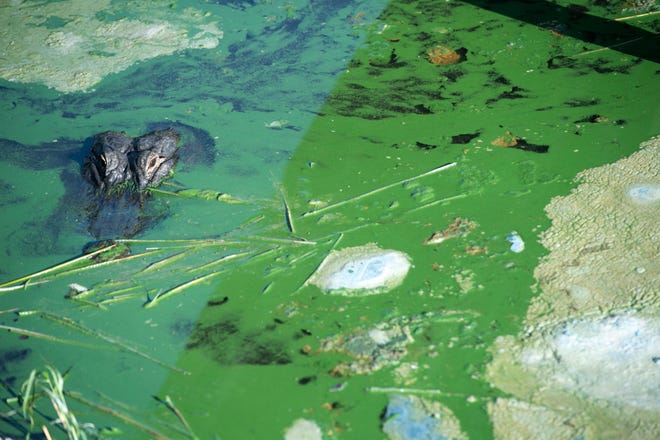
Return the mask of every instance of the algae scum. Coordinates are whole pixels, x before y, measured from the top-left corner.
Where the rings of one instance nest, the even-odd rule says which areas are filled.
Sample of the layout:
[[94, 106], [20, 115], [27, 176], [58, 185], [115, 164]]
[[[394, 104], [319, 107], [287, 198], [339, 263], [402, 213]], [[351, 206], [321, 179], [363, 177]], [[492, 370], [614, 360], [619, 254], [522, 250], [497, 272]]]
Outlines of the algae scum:
[[[659, 109], [656, 102], [658, 10], [653, 2], [385, 2], [379, 1], [335, 2], [76, 2], [13, 2], [3, 4], [0, 151], [3, 251], [0, 305], [2, 402], [1, 437], [36, 438], [267, 438], [308, 439], [659, 438], [660, 386], [658, 342]], [[176, 171], [157, 188], [149, 188], [149, 220], [135, 237], [117, 235], [89, 247], [89, 201], [81, 191], [81, 168], [94, 134], [112, 130], [132, 137], [172, 127], [181, 137]]]

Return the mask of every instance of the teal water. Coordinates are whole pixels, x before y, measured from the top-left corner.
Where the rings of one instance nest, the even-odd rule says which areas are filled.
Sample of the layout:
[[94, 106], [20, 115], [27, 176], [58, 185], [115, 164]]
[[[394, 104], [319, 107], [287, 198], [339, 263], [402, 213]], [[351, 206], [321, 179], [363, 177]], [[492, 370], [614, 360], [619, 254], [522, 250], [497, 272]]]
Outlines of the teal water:
[[[171, 181], [183, 187], [227, 193], [245, 203], [226, 204], [211, 200], [154, 196], [170, 215], [129, 243], [136, 258], [68, 274], [55, 269], [44, 284], [0, 296], [1, 324], [67, 340], [59, 341], [15, 331], [2, 334], [2, 376], [12, 390], [18, 390], [31, 369], [48, 364], [70, 373], [65, 385], [98, 405], [73, 404], [79, 420], [123, 429], [125, 438], [158, 437], [126, 421], [128, 416], [169, 438], [187, 438], [176, 415], [151, 396], [170, 396], [198, 438], [280, 438], [298, 417], [317, 421], [325, 438], [379, 438], [388, 394], [373, 387], [431, 390], [453, 412], [468, 438], [490, 438], [493, 432], [485, 405], [505, 393], [491, 387], [483, 375], [491, 356], [486, 352], [497, 336], [518, 333], [534, 290], [533, 270], [546, 252], [536, 236], [550, 225], [543, 209], [554, 196], [570, 193], [575, 173], [626, 157], [659, 130], [660, 113], [651, 90], [657, 89], [657, 62], [644, 58], [647, 50], [614, 51], [585, 40], [586, 31], [570, 34], [570, 18], [541, 27], [467, 3], [391, 2], [226, 2], [177, 2], [175, 11], [191, 6], [219, 17], [224, 36], [217, 49], [185, 51], [141, 62], [100, 82], [90, 92], [65, 94], [37, 85], [3, 81], [0, 159], [2, 188], [2, 282], [12, 280], [77, 257], [90, 238], [78, 220], [70, 176], [78, 172], [87, 138], [104, 130], [123, 130], [136, 137], [155, 124], [181, 123], [197, 128], [200, 159], [181, 164]], [[408, 253], [414, 266], [402, 286], [383, 295], [356, 297], [326, 295], [305, 282], [331, 250], [371, 243]], [[349, 350], [326, 351], [327, 341], [381, 323], [407, 329], [413, 339], [403, 355], [378, 367], [351, 371]], [[447, 228], [457, 218], [470, 219], [476, 229], [436, 247], [421, 244], [433, 233]], [[434, 65], [426, 52], [439, 45], [467, 49], [466, 59], [454, 65]], [[79, 302], [64, 299], [71, 282], [95, 289]], [[506, 237], [513, 229], [525, 240], [525, 252], [512, 253]], [[508, 148], [491, 144], [501, 137], [525, 139], [532, 147]], [[642, 29], [657, 29], [657, 19], [651, 16], [635, 23]], [[21, 425], [4, 424], [0, 433], [21, 436]], [[114, 408], [126, 418], [104, 414], [97, 405]], [[424, 176], [437, 166], [457, 162], [445, 171]], [[593, 13], [610, 18], [614, 12], [594, 6]], [[314, 211], [335, 204], [322, 215]], [[19, 316], [16, 311], [39, 311]]]

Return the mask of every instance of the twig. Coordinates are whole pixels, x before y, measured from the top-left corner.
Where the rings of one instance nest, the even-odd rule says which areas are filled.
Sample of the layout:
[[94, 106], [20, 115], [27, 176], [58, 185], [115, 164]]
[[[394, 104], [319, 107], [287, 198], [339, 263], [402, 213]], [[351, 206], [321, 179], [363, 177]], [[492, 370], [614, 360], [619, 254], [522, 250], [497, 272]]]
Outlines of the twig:
[[455, 200], [461, 199], [467, 196], [464, 192], [463, 194], [459, 194], [452, 196], [446, 197], [442, 199], [435, 200], [426, 204], [417, 207], [407, 211], [402, 214], [407, 215], [414, 212], [421, 210], [443, 203]]
[[426, 395], [437, 395], [457, 397], [464, 397], [471, 396], [475, 399], [480, 400], [489, 400], [485, 398], [473, 396], [465, 393], [457, 393], [445, 392], [441, 390], [437, 389], [429, 389], [409, 388], [387, 387], [367, 387], [366, 391], [374, 393], [384, 393], [403, 394]]
[[644, 38], [645, 37], [640, 37], [620, 43], [613, 45], [593, 50], [582, 52], [572, 56], [576, 57], [587, 55], [600, 52], [603, 51], [622, 46], [638, 41]]
[[285, 239], [268, 237], [256, 236], [251, 236], [250, 239], [258, 241], [272, 242], [279, 243], [292, 244], [315, 245], [318, 243], [314, 241], [309, 241], [305, 239]]
[[0, 294], [12, 291], [19, 290], [24, 290], [31, 286], [36, 285], [47, 283], [50, 280], [41, 280], [34, 282], [30, 282], [31, 280], [29, 279], [23, 283], [16, 285], [8, 287], [1, 287], [0, 290]]
[[44, 425], [41, 426], [41, 427], [45, 437], [46, 437], [47, 440], [52, 440], [52, 438], [46, 426]]
[[424, 173], [383, 186], [359, 195], [353, 197], [324, 207], [314, 211], [309, 211], [302, 214], [301, 217], [305, 217], [311, 215], [315, 215], [364, 198], [399, 185], [400, 185], [440, 172], [456, 165], [456, 162], [452, 162], [433, 169]]
[[191, 239], [135, 239], [129, 238], [127, 239], [116, 239], [115, 242], [117, 243], [136, 244], [171, 244], [188, 243], [195, 246], [205, 245], [228, 244], [243, 244], [240, 242], [235, 242], [229, 241], [222, 239]]
[[660, 11], [651, 11], [649, 12], [624, 17], [616, 18], [615, 17], [614, 21], [623, 21], [654, 15], [660, 13]]

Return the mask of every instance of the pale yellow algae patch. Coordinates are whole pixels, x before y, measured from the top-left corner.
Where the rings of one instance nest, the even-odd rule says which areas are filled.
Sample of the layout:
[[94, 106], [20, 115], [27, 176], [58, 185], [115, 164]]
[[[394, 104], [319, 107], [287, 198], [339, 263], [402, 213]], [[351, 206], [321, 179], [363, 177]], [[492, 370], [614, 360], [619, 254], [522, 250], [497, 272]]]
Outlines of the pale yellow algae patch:
[[0, 3], [0, 77], [13, 82], [38, 83], [65, 93], [89, 90], [108, 74], [121, 72], [137, 62], [187, 49], [209, 49], [217, 47], [223, 35], [217, 23], [199, 11], [191, 8], [173, 10], [169, 8], [170, 2], [156, 0], [147, 2], [113, 2], [109, 0], [70, 0], [51, 2], [39, 2], [14, 0]]
[[550, 251], [534, 272], [542, 293], [532, 301], [525, 320], [526, 328], [521, 335], [499, 337], [492, 348], [493, 359], [487, 371], [489, 382], [512, 396], [498, 399], [488, 405], [496, 438], [546, 439], [605, 438], [649, 439], [660, 438], [660, 329], [659, 301], [660, 287], [660, 206], [657, 193], [660, 186], [660, 136], [643, 144], [639, 151], [612, 164], [584, 171], [577, 176], [579, 184], [570, 195], [553, 199], [546, 209], [553, 226], [540, 236], [542, 244]]

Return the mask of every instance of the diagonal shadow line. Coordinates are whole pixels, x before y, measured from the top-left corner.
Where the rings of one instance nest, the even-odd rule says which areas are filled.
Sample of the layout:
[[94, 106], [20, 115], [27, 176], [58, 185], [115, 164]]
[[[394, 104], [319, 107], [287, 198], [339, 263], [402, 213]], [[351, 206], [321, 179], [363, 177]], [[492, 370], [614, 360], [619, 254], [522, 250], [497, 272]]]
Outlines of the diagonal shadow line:
[[593, 44], [611, 48], [616, 51], [655, 62], [660, 64], [660, 35], [647, 31], [624, 22], [598, 17], [587, 13], [578, 6], [563, 6], [543, 0], [463, 0], [463, 2], [521, 21], [537, 26], [544, 22], [556, 21], [566, 25], [566, 29], [561, 34]]

